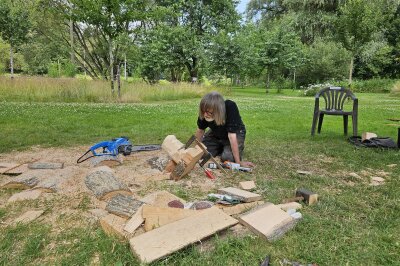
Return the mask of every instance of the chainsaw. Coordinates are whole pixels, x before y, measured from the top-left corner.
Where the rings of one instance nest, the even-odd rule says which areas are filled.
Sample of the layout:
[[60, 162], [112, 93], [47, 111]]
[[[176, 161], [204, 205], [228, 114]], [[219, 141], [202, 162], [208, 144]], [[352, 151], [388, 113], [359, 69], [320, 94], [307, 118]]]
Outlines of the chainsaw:
[[162, 146], [158, 145], [139, 145], [133, 146], [128, 137], [121, 137], [119, 138], [115, 138], [109, 141], [100, 142], [90, 147], [88, 151], [81, 156], [77, 161], [77, 163], [81, 163], [91, 158], [98, 156], [111, 156], [116, 158], [119, 154], [123, 154], [125, 156], [129, 155], [133, 152], [145, 151], [160, 150]]

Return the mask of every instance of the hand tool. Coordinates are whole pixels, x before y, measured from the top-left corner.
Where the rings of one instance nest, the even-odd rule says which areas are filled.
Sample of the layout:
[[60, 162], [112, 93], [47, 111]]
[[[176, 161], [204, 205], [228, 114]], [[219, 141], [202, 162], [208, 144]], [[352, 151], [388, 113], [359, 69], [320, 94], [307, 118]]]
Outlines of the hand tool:
[[296, 197], [283, 200], [283, 203], [285, 203], [299, 201], [304, 201], [307, 205], [311, 205], [317, 202], [318, 200], [318, 194], [315, 193], [305, 189], [299, 189], [297, 190], [296, 191]]
[[203, 168], [204, 171], [208, 178], [209, 177], [211, 179], [216, 179], [216, 178], [213, 174], [211, 170], [204, 168], [204, 164], [211, 158], [211, 154], [207, 154], [202, 160], [203, 161], [199, 162], [199, 166], [202, 168]]

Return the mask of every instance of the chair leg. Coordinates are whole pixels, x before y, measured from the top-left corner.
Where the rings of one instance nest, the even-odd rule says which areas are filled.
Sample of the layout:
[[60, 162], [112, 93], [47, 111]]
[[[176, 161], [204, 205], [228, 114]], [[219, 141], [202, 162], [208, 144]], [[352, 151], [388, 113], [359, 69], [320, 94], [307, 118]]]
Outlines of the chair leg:
[[353, 132], [353, 136], [357, 136], [358, 130], [358, 125], [357, 127], [358, 121], [358, 119], [357, 114], [353, 114], [352, 117], [352, 122]]
[[325, 114], [320, 114], [319, 116], [318, 129], [318, 133], [322, 132], [321, 131], [323, 121], [324, 115]]
[[312, 126], [311, 131], [311, 136], [314, 136], [317, 122], [318, 118], [318, 112], [315, 112], [313, 116]]
[[344, 135], [346, 135], [347, 137], [348, 131], [348, 115], [343, 115], [343, 119], [344, 131]]

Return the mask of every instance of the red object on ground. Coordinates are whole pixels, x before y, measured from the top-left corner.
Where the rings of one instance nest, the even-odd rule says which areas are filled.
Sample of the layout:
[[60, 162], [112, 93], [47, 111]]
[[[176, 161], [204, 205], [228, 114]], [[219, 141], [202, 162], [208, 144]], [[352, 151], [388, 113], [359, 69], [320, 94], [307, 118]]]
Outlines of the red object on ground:
[[205, 169], [203, 168], [207, 177], [211, 179], [216, 179], [216, 178], [213, 174], [209, 169]]

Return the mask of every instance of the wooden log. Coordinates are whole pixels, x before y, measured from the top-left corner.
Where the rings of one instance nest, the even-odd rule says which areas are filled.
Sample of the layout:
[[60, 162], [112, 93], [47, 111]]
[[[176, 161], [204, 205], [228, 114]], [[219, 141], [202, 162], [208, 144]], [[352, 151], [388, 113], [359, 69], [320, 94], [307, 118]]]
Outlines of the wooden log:
[[257, 207], [250, 211], [240, 216], [239, 219], [240, 223], [248, 227], [252, 231], [257, 234], [265, 238], [270, 241], [276, 240], [283, 236], [286, 232], [295, 226], [296, 222], [290, 215], [275, 205], [271, 203], [267, 203]]
[[154, 229], [181, 219], [189, 217], [197, 214], [200, 211], [175, 208], [162, 208], [149, 205], [143, 206], [142, 216], [145, 220], [145, 224], [144, 228], [146, 232]]
[[229, 188], [223, 188], [218, 190], [218, 193], [223, 194], [229, 195], [234, 197], [242, 201], [243, 202], [250, 202], [257, 201], [262, 199], [262, 196], [258, 194], [243, 190], [232, 187], [227, 187]]
[[28, 189], [33, 187], [39, 183], [39, 179], [36, 174], [31, 173], [27, 173], [22, 175], [21, 175], [10, 181], [2, 186], [2, 188], [7, 188], [24, 189]]
[[100, 219], [100, 224], [105, 233], [110, 236], [115, 236], [119, 238], [120, 239], [125, 239], [127, 235], [124, 231], [123, 229], [125, 225], [126, 221], [126, 219], [124, 219], [118, 216], [112, 214], [108, 214]]
[[132, 252], [144, 263], [150, 263], [175, 252], [191, 244], [193, 244], [204, 238], [208, 237], [220, 231], [236, 224], [238, 221], [216, 208], [213, 207], [199, 212], [198, 214], [163, 226], [130, 239], [130, 244]]
[[62, 169], [64, 167], [64, 163], [60, 163], [44, 162], [36, 162], [28, 164], [28, 168], [31, 169]]
[[144, 203], [139, 201], [132, 198], [132, 196], [125, 195], [121, 194], [118, 194], [113, 197], [107, 202], [106, 209], [109, 212], [122, 217], [127, 218], [131, 217], [139, 208], [139, 207]]
[[177, 163], [179, 163], [181, 160], [181, 156], [180, 151], [184, 148], [184, 144], [179, 141], [174, 135], [168, 135], [164, 140], [161, 147], [162, 147], [163, 150], [167, 152], [170, 157]]
[[85, 179], [85, 183], [88, 189], [91, 190], [98, 199], [103, 200], [108, 199], [118, 194], [130, 195], [133, 193], [129, 189], [127, 185], [123, 183], [119, 180], [109, 171], [101, 170], [97, 170], [88, 175]]

